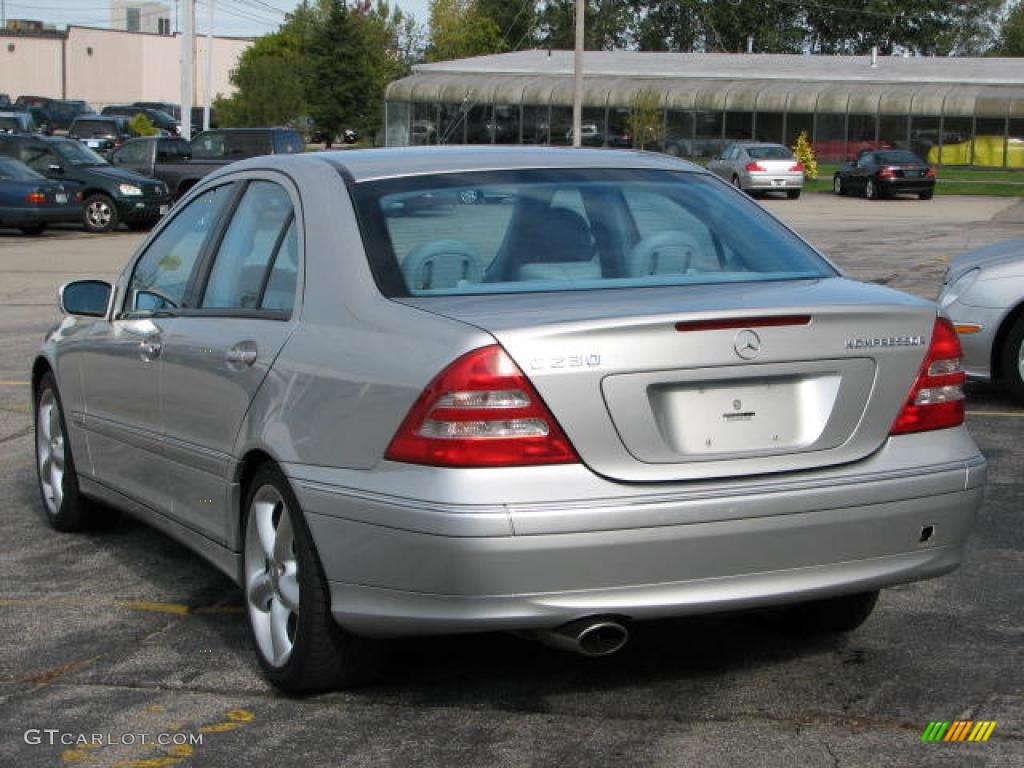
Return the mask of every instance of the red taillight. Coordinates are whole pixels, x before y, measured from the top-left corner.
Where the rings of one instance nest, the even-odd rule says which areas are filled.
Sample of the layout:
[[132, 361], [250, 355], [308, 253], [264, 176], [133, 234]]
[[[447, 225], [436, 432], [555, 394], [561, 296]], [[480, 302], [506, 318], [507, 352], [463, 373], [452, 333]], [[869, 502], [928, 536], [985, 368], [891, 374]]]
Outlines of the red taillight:
[[879, 173], [880, 178], [895, 178], [895, 168], [886, 166], [882, 168]]
[[924, 174], [925, 177], [935, 177], [936, 174], [932, 168], [929, 167], [925, 169]]
[[913, 433], [958, 426], [964, 422], [964, 387], [966, 376], [960, 364], [961, 350], [959, 339], [951, 322], [944, 318], [937, 318], [928, 352], [902, 410], [891, 428], [891, 435]]
[[764, 172], [766, 169], [755, 161], [745, 164], [745, 170], [749, 172]]
[[466, 353], [437, 375], [416, 400], [388, 447], [385, 457], [390, 460], [447, 467], [487, 467], [574, 463], [580, 461], [572, 445], [528, 379], [500, 346], [492, 345]]
[[35, 205], [46, 203], [46, 197], [44, 193], [36, 191], [28, 194], [25, 199], [27, 203]]
[[83, 192], [79, 191], [75, 193], [73, 198], [75, 202], [81, 202], [83, 199]]
[[789, 168], [791, 172], [805, 172], [805, 167], [801, 162], [797, 162]]

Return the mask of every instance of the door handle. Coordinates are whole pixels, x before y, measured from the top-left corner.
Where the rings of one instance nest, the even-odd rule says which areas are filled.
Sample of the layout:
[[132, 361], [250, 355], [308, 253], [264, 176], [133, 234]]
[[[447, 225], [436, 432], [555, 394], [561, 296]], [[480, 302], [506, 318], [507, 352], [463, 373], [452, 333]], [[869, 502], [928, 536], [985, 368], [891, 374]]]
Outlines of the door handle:
[[138, 348], [140, 358], [146, 362], [150, 362], [159, 357], [162, 347], [160, 340], [144, 340], [139, 343]]
[[252, 341], [244, 341], [236, 344], [227, 351], [225, 359], [229, 367], [239, 369], [252, 366], [257, 359], [258, 353], [256, 343]]

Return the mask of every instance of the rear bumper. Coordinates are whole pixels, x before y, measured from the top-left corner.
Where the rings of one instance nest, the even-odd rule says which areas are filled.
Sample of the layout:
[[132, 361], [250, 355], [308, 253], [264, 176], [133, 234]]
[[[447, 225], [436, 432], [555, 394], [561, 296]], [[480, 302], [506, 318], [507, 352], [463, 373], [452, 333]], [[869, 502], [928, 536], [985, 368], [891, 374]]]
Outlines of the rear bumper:
[[933, 190], [935, 185], [935, 178], [922, 177], [924, 178], [912, 179], [899, 178], [895, 179], [879, 179], [879, 188], [886, 193], [916, 193], [927, 192]]
[[804, 182], [804, 173], [762, 173], [758, 174], [748, 173], [744, 188], [754, 190], [783, 190], [802, 189]]
[[[836, 483], [779, 483], [774, 489], [737, 482], [710, 495], [684, 490], [649, 498], [581, 499], [555, 503], [447, 504], [355, 490], [299, 477], [302, 468], [286, 466], [308, 521], [329, 581], [334, 618], [352, 631], [373, 636], [550, 628], [586, 615], [614, 614], [635, 620], [772, 605], [879, 588], [942, 574], [959, 565], [964, 543], [982, 499], [985, 459], [975, 453], [964, 460], [917, 468], [899, 476], [852, 479]], [[932, 525], [934, 536], [920, 542], [923, 527]]]

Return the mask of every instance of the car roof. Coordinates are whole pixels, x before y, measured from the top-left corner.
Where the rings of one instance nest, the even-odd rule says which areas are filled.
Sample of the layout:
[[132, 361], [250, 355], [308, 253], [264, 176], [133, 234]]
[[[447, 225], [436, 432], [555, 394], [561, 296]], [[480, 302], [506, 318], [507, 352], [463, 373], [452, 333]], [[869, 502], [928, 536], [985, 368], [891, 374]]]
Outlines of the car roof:
[[328, 163], [347, 173], [356, 182], [395, 177], [471, 171], [557, 168], [564, 169], [656, 169], [708, 173], [698, 165], [663, 154], [640, 151], [537, 147], [505, 147], [470, 145], [348, 150], [267, 156], [238, 161], [230, 165], [231, 170], [272, 166], [285, 170], [294, 165], [309, 163]]

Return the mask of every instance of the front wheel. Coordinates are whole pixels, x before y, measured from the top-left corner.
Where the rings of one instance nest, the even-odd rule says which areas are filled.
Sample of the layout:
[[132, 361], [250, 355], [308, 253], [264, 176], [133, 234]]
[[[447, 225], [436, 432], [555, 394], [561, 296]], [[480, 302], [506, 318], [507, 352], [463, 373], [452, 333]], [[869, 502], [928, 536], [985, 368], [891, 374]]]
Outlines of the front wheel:
[[1024, 404], [1024, 315], [1017, 318], [1009, 330], [1002, 351], [1002, 369], [1008, 389], [1018, 402]]
[[119, 520], [119, 513], [115, 510], [92, 502], [81, 496], [61, 401], [53, 374], [48, 372], [42, 378], [37, 389], [34, 403], [37, 482], [46, 519], [53, 528], [62, 532], [67, 532], [110, 527]]
[[118, 223], [118, 212], [111, 198], [103, 194], [93, 194], [86, 199], [83, 206], [83, 221], [86, 231], [93, 233], [102, 233], [110, 231], [116, 228]]
[[375, 675], [378, 663], [379, 646], [374, 642], [351, 635], [340, 627], [332, 617], [330, 595], [313, 540], [297, 501], [283, 473], [274, 465], [266, 464], [256, 472], [248, 496], [243, 571], [250, 630], [260, 665], [269, 681], [285, 693], [300, 695], [354, 686]]
[[880, 593], [876, 591], [861, 593], [797, 604], [780, 609], [776, 617], [776, 622], [786, 630], [802, 634], [828, 634], [849, 632], [862, 625], [873, 612]]
[[842, 179], [840, 175], [836, 174], [833, 179], [833, 190], [836, 195], [842, 196], [846, 196], [846, 189]]

